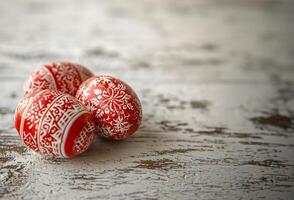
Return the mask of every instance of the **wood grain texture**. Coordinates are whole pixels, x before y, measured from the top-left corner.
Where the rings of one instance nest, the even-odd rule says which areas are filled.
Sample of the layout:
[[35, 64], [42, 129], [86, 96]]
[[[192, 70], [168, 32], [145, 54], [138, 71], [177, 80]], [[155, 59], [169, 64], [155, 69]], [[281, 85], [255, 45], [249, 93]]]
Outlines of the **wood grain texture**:
[[[293, 1], [271, 0], [254, 1], [250, 0], [203, 0], [113, 1], [72, 1], [62, 0], [30, 1], [12, 0], [0, 2], [0, 86], [0, 198], [5, 199], [200, 199], [292, 199], [294, 194], [294, 122], [294, 65], [294, 44], [293, 36], [294, 6]], [[98, 138], [86, 153], [73, 159], [46, 160], [26, 149], [22, 144], [14, 128], [13, 119], [14, 110], [23, 93], [22, 86], [25, 79], [38, 65], [58, 60], [69, 60], [82, 63], [98, 74], [105, 73], [115, 75], [133, 86], [142, 101], [144, 114], [143, 124], [138, 132], [132, 137], [120, 142], [108, 142]]]

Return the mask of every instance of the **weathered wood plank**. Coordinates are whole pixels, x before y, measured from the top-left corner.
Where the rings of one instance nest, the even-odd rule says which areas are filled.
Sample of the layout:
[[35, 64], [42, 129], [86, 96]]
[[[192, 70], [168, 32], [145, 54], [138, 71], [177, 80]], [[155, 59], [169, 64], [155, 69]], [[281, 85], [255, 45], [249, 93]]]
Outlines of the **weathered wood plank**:
[[[293, 35], [294, 5], [292, 1], [238, 1], [228, 0], [214, 1], [194, 0], [176, 1], [169, 0], [151, 1], [59, 1], [23, 1], [0, 1], [0, 78], [1, 91], [0, 96], [0, 198], [9, 199], [144, 199], [292, 199], [294, 192], [294, 139], [293, 135], [294, 101]], [[13, 112], [22, 95], [22, 84], [30, 72], [40, 64], [56, 60], [70, 60], [82, 63], [97, 73], [110, 73], [130, 83], [138, 93], [143, 103], [144, 117], [142, 126], [136, 135], [122, 142], [110, 142], [97, 138], [91, 148], [82, 156], [71, 159], [44, 159], [28, 150], [21, 144], [13, 125]]]

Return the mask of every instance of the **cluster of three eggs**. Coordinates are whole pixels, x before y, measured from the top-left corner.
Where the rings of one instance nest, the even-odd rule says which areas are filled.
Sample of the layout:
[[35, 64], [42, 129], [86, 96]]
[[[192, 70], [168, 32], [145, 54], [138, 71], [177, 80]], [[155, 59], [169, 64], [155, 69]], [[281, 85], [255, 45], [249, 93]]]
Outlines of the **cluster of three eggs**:
[[102, 75], [94, 75], [91, 71], [82, 65], [66, 62], [58, 62], [44, 65], [31, 74], [24, 87], [25, 95], [15, 111], [15, 126], [21, 139], [27, 147], [40, 154], [47, 157], [72, 157], [80, 154], [88, 149], [96, 135], [112, 140], [120, 140], [129, 136], [136, 132], [140, 125], [142, 117], [142, 111], [140, 102], [134, 90], [127, 84], [119, 79], [112, 76]]

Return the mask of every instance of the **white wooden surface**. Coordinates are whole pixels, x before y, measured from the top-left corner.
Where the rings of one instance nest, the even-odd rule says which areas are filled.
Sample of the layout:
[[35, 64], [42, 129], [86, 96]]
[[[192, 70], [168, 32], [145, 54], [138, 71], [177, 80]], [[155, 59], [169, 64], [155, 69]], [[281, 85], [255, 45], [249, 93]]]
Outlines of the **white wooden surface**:
[[[294, 36], [294, 1], [270, 0], [195, 0], [119, 1], [15, 0], [6, 1], [2, 0], [0, 4], [0, 120], [0, 198], [5, 199], [200, 199], [293, 199], [294, 187], [294, 124], [294, 90], [293, 86], [294, 68]], [[97, 73], [109, 73], [121, 78], [133, 86], [140, 96], [143, 105], [144, 117], [142, 128], [132, 137], [122, 142], [108, 142], [98, 138], [89, 150], [79, 158], [54, 160], [45, 159], [26, 149], [21, 143], [14, 128], [13, 119], [14, 109], [22, 95], [22, 85], [27, 76], [40, 64], [56, 60], [68, 60], [82, 63]]]

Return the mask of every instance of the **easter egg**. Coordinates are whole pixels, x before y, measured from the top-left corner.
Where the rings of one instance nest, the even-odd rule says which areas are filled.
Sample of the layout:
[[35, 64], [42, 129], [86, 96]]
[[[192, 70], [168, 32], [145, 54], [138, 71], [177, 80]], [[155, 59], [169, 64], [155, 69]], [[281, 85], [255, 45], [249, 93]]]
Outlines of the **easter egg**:
[[85, 106], [74, 97], [70, 95], [57, 91], [47, 89], [35, 92], [21, 101], [15, 112], [15, 127], [21, 139], [26, 146], [36, 152], [37, 152], [46, 157], [50, 157], [54, 158], [59, 157], [63, 158], [66, 157], [72, 157], [80, 154], [87, 150], [91, 144], [96, 131], [96, 127], [92, 116]]
[[68, 62], [57, 62], [49, 64], [45, 64], [33, 72], [29, 77], [27, 81], [24, 86], [24, 90], [26, 95], [32, 92], [39, 90], [49, 89], [53, 90], [57, 90], [68, 94], [75, 95], [78, 89], [82, 82], [93, 76], [93, 73], [88, 69], [82, 65]]
[[97, 134], [110, 140], [119, 140], [127, 137], [135, 133], [139, 127], [142, 119], [142, 111], [141, 104], [138, 97], [134, 91], [129, 85], [117, 78], [111, 76], [105, 75], [101, 75], [99, 76], [95, 76], [89, 79], [82, 84], [77, 92], [76, 96], [83, 104], [87, 106], [92, 113], [98, 128]]

